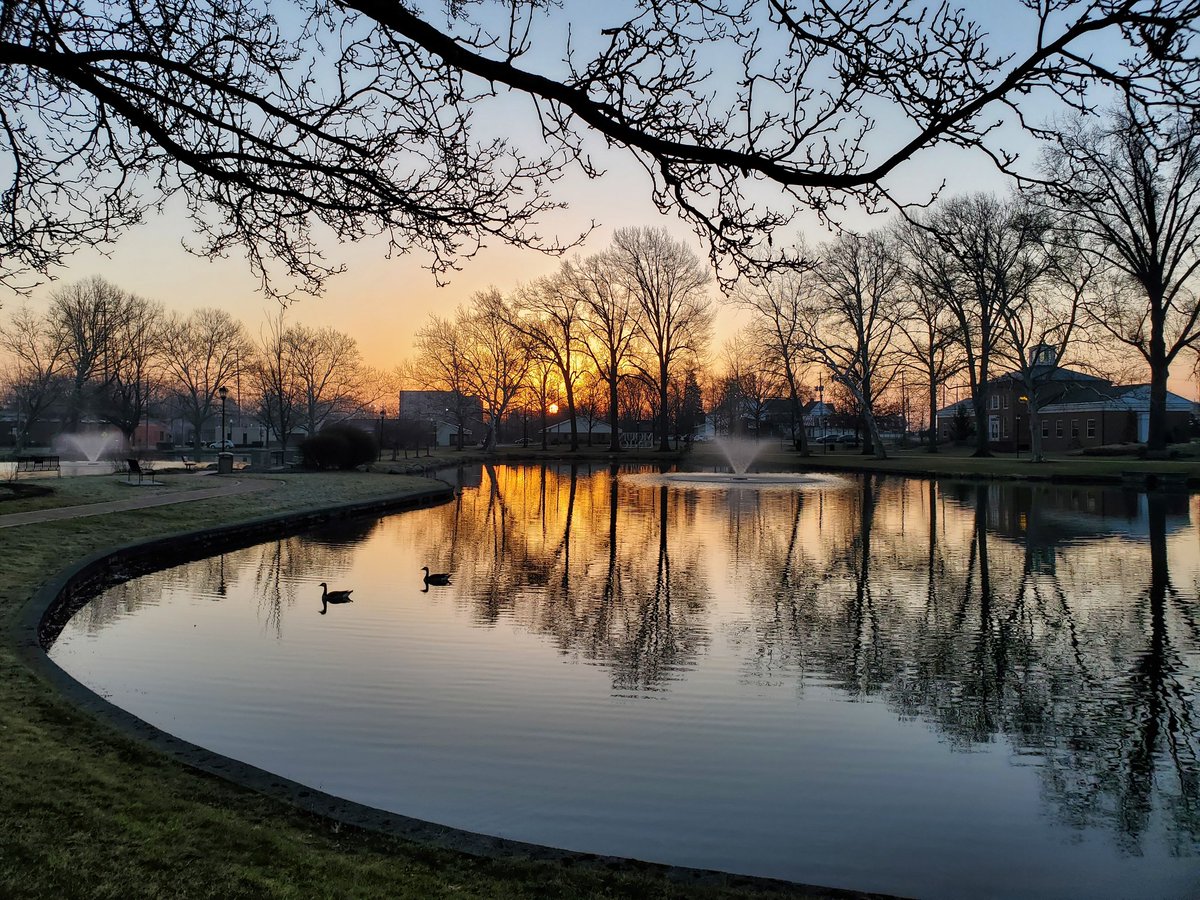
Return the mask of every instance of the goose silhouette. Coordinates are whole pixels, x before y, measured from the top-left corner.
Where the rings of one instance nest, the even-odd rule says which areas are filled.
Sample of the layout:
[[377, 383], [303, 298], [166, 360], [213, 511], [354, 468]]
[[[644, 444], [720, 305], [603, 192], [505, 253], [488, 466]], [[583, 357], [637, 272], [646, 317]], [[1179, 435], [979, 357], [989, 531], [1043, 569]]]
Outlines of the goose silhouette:
[[319, 583], [322, 588], [322, 608], [319, 614], [326, 614], [327, 610], [327, 604], [337, 604], [354, 602], [350, 596], [353, 590], [345, 590], [329, 591], [325, 582]]
[[450, 584], [451, 573], [430, 573], [430, 569], [426, 566], [422, 568], [424, 572], [424, 581], [426, 585], [444, 586]]

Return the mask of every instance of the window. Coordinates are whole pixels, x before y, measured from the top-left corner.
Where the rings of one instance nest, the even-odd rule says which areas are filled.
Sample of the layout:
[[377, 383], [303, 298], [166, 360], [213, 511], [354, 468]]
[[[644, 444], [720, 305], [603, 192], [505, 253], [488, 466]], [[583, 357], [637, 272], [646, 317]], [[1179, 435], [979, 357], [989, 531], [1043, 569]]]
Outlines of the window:
[[1000, 398], [999, 394], [993, 394], [991, 398], [991, 410], [998, 410], [1000, 407]]
[[1055, 429], [1055, 436], [1059, 438], [1063, 437], [1064, 432], [1062, 420], [1056, 420]]
[[1088, 419], [1086, 422], [1086, 433], [1087, 437], [1092, 438], [1096, 437], [1096, 419]]
[[1042, 420], [1041, 425], [1041, 436], [1044, 438], [1048, 438], [1050, 435], [1050, 426], [1048, 420]]
[[1071, 437], [1075, 438], [1079, 437], [1079, 424], [1077, 419], [1071, 419]]
[[1002, 403], [1004, 409], [1008, 409], [1009, 405], [1009, 397], [1007, 394], [1003, 394]]
[[998, 440], [1000, 436], [1000, 418], [997, 416], [989, 416], [989, 436], [990, 440]]
[[1007, 418], [1001, 418], [1001, 437], [1008, 437], [1009, 433], [1009, 423]]

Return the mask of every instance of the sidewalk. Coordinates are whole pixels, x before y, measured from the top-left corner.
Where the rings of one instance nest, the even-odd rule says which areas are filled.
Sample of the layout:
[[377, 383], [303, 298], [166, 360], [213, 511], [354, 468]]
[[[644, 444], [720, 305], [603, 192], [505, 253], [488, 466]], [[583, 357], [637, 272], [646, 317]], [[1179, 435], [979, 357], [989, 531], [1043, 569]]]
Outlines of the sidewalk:
[[45, 522], [101, 515], [112, 513], [174, 504], [261, 491], [277, 486], [280, 482], [271, 480], [243, 478], [236, 480], [223, 481], [217, 487], [150, 496], [132, 497], [126, 500], [111, 501], [70, 507], [61, 507], [0, 516], [0, 529]]

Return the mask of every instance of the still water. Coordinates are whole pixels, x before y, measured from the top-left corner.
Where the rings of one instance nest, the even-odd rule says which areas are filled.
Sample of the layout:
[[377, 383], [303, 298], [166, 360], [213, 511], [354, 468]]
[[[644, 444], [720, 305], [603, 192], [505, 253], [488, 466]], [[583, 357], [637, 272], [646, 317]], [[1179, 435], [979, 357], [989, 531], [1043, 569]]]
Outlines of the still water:
[[[100, 694], [168, 732], [339, 796], [460, 828], [573, 849], [921, 897], [1200, 897], [1200, 536], [1197, 498], [1110, 489], [830, 477], [757, 489], [665, 481], [648, 472], [564, 467], [466, 469], [454, 503], [315, 531], [136, 578], [97, 597], [72, 619], [50, 652], [57, 663]], [[353, 603], [321, 609], [321, 582], [353, 592]], [[453, 573], [451, 586], [425, 588], [423, 566]]]

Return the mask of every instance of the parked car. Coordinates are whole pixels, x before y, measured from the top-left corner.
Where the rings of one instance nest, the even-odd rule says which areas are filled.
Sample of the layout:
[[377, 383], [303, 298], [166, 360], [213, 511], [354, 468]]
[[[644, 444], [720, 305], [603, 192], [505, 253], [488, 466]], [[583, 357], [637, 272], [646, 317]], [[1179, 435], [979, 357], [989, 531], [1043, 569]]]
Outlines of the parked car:
[[852, 433], [842, 433], [840, 434], [829, 434], [815, 438], [813, 443], [830, 445], [837, 444], [842, 444], [851, 447], [858, 447], [859, 441], [856, 435]]
[[233, 450], [235, 446], [234, 442], [231, 440], [225, 440], [223, 441], [215, 441], [208, 444], [208, 449], [221, 450]]

